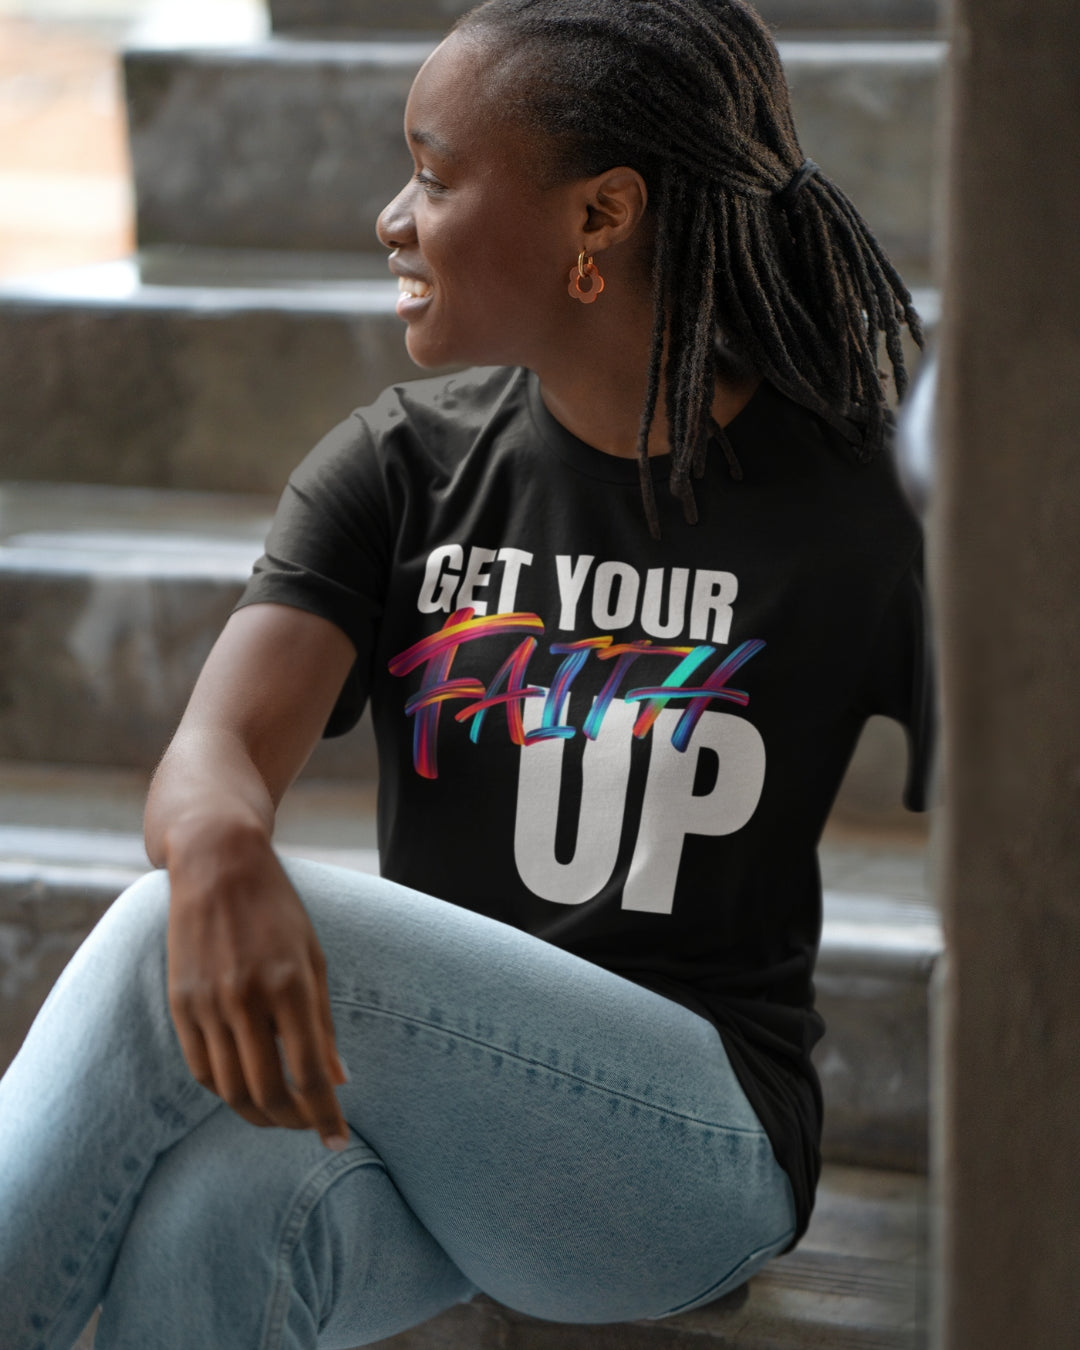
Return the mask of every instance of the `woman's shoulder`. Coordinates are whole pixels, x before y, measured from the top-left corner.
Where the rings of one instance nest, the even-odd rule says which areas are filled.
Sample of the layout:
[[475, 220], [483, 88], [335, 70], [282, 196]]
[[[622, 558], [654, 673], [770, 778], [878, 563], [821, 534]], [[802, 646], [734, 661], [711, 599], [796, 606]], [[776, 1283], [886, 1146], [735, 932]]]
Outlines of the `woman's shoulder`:
[[[432, 377], [400, 382], [389, 387], [370, 405], [353, 410], [352, 419], [369, 439], [395, 442], [415, 437], [430, 449], [448, 448], [458, 442], [467, 443], [498, 411], [523, 405], [527, 395], [526, 373], [518, 367], [474, 367]], [[439, 433], [437, 440], [430, 437], [433, 430]]]
[[898, 468], [895, 415], [886, 410], [880, 446], [868, 453], [863, 448], [859, 424], [838, 419], [835, 425], [774, 386], [763, 383], [761, 394], [755, 401], [767, 409], [758, 421], [785, 473], [793, 478], [818, 481], [822, 492], [842, 500], [849, 496], [864, 503], [877, 496], [883, 504], [892, 504], [902, 518], [912, 523], [916, 517], [915, 505], [903, 488]]
[[418, 475], [432, 487], [442, 475], [452, 473], [494, 418], [520, 410], [525, 404], [527, 385], [523, 369], [506, 367], [478, 367], [390, 385], [373, 402], [356, 408], [328, 431], [310, 450], [291, 475], [291, 484], [302, 489], [315, 483], [331, 484], [347, 493], [352, 487], [368, 490], [403, 473], [411, 478]]

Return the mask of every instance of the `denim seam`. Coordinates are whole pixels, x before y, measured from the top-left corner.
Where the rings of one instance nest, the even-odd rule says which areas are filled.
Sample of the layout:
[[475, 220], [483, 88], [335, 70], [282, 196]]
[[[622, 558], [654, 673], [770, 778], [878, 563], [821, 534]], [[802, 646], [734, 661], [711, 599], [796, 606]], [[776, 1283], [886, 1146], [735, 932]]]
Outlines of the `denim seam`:
[[[785, 1234], [774, 1240], [760, 1245], [734, 1264], [728, 1272], [694, 1297], [684, 1301], [658, 1318], [652, 1318], [646, 1320], [660, 1320], [702, 1307], [722, 1296], [719, 1292], [739, 1271], [755, 1262], [765, 1252], [773, 1252], [768, 1260], [774, 1259], [775, 1255], [785, 1247], [795, 1232], [795, 1227], [790, 1227]], [[753, 1272], [746, 1279], [752, 1278]]]
[[320, 1162], [301, 1184], [290, 1203], [291, 1209], [280, 1239], [275, 1264], [275, 1280], [268, 1306], [268, 1325], [261, 1342], [262, 1350], [280, 1350], [291, 1282], [289, 1267], [292, 1253], [313, 1210], [333, 1184], [346, 1173], [361, 1167], [376, 1167], [385, 1170], [380, 1160], [371, 1157], [365, 1145], [365, 1155], [358, 1158], [349, 1150]]
[[767, 1133], [761, 1128], [756, 1130], [709, 1120], [656, 1103], [541, 1061], [426, 1019], [365, 1003], [347, 997], [331, 996], [330, 1002], [360, 1009], [374, 1016], [381, 1016], [415, 1025], [450, 1036], [467, 1044], [503, 1055], [520, 1063], [545, 1070], [554, 1075], [677, 1119], [710, 1128], [754, 1138], [767, 1138]]

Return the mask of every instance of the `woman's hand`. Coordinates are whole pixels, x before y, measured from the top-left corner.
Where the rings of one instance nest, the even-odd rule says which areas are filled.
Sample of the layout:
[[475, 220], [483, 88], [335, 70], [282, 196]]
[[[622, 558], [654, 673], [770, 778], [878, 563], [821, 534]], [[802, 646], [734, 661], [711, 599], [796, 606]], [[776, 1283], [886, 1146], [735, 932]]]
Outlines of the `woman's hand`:
[[333, 1089], [348, 1077], [336, 1053], [324, 957], [307, 913], [258, 823], [203, 820], [170, 831], [168, 859], [171, 883], [168, 941], [168, 982], [170, 1007], [185, 1058], [194, 1077], [252, 1125], [317, 1129], [327, 1147], [344, 1147], [349, 1134]]

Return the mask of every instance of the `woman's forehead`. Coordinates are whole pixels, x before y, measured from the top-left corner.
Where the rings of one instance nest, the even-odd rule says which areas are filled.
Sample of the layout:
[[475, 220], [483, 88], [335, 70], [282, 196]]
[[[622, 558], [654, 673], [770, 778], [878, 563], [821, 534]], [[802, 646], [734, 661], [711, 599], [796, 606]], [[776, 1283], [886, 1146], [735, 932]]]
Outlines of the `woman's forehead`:
[[451, 34], [428, 57], [415, 78], [408, 98], [407, 113], [431, 119], [461, 120], [470, 108], [483, 101], [487, 82], [484, 69], [490, 64], [491, 53], [483, 51], [475, 40], [464, 43], [458, 34]]
[[499, 117], [496, 95], [497, 77], [493, 66], [497, 58], [494, 46], [470, 34], [453, 33], [438, 46], [418, 72], [408, 98], [405, 116], [405, 133], [411, 148], [428, 147], [447, 160], [460, 161], [489, 150], [494, 156], [513, 145], [518, 150], [522, 132], [506, 116]]

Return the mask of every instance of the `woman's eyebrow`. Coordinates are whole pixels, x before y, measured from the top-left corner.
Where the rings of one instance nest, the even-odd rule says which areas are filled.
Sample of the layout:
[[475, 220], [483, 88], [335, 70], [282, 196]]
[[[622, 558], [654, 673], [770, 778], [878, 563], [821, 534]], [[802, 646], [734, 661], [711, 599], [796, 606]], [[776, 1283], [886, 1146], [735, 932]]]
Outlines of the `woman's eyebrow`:
[[429, 147], [445, 158], [452, 160], [457, 159], [452, 150], [438, 136], [431, 132], [423, 130], [412, 129], [409, 133], [409, 139], [414, 142]]

